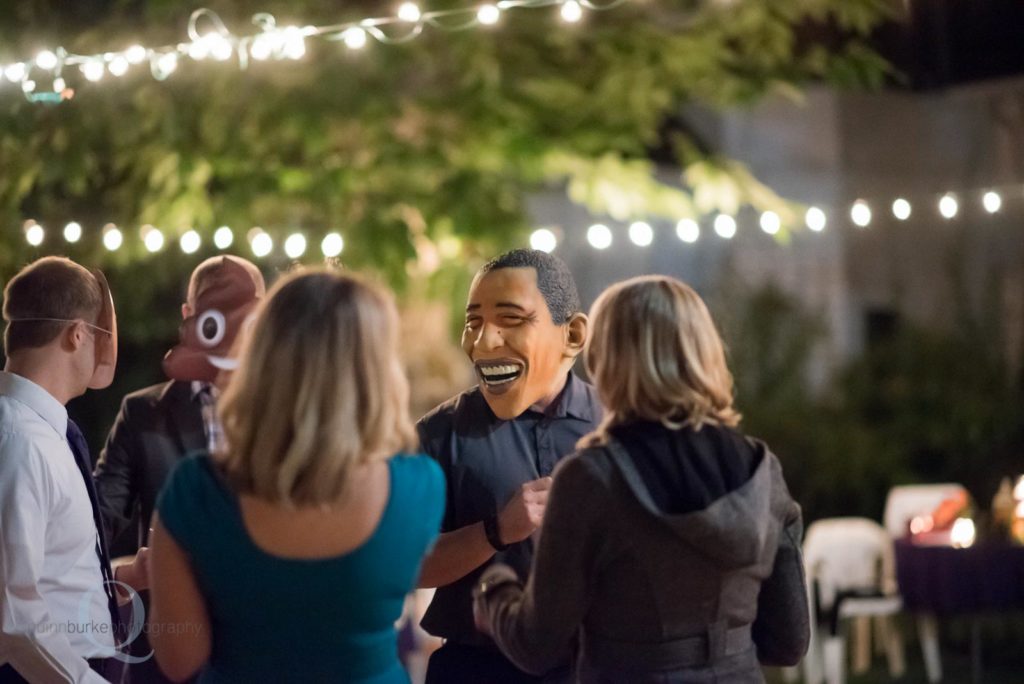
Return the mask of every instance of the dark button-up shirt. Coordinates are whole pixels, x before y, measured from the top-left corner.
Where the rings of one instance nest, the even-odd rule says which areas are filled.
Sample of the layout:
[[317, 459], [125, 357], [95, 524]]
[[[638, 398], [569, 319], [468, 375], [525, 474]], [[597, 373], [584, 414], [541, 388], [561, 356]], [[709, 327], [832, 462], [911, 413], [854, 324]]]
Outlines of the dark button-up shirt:
[[[544, 413], [530, 409], [513, 420], [501, 420], [494, 415], [478, 387], [465, 392], [440, 405], [421, 419], [417, 426], [423, 449], [441, 465], [447, 479], [447, 504], [441, 532], [449, 532], [481, 521], [500, 512], [523, 483], [551, 475], [559, 460], [574, 452], [577, 441], [596, 427], [603, 414], [595, 390], [570, 372], [564, 389]], [[456, 582], [438, 589], [421, 625], [430, 633], [459, 643], [484, 644], [491, 641], [478, 632], [473, 623], [471, 592], [486, 564]], [[533, 554], [533, 541], [529, 538], [497, 554], [495, 559], [513, 567], [524, 581], [528, 576]]]

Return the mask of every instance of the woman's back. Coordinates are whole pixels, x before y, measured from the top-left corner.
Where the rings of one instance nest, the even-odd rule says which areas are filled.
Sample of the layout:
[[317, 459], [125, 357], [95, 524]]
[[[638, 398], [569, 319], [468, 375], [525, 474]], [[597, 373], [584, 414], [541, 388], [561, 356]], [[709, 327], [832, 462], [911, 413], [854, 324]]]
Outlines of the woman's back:
[[673, 430], [647, 421], [613, 429], [609, 444], [585, 449], [564, 462], [556, 474], [528, 594], [533, 594], [511, 624], [495, 623], [499, 644], [518, 663], [541, 671], [573, 624], [582, 625], [579, 679], [585, 682], [761, 681], [759, 660], [770, 662], [798, 659], [806, 640], [807, 614], [799, 562], [799, 509], [787, 493], [776, 458], [762, 446], [729, 428], [706, 425], [700, 430]]
[[[415, 585], [423, 555], [436, 536], [444, 506], [443, 477], [435, 463], [426, 457], [396, 456], [387, 461], [387, 495], [384, 499], [359, 491], [365, 503], [351, 511], [352, 532], [331, 533], [331, 511], [301, 509], [295, 512], [296, 521], [288, 521], [277, 508], [252, 499], [241, 500], [228, 486], [209, 457], [201, 456], [181, 462], [161, 497], [159, 508], [162, 523], [189, 556], [208, 609], [213, 637], [211, 655], [201, 681], [338, 681], [395, 682], [407, 680], [398, 660], [394, 624], [401, 614], [405, 596]], [[309, 531], [319, 526], [325, 533], [321, 553], [308, 544]], [[297, 523], [309, 526], [306, 531], [294, 529]]]

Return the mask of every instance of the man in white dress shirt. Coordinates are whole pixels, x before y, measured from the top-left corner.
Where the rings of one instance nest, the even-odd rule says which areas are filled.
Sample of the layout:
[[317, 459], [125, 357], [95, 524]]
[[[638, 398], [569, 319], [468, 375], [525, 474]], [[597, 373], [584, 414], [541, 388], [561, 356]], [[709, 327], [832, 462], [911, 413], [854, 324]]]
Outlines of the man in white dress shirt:
[[[101, 682], [117, 646], [112, 621], [116, 603], [105, 545], [97, 524], [99, 516], [84, 440], [65, 410], [65, 403], [89, 389], [109, 386], [116, 360], [116, 324], [106, 280], [65, 258], [45, 257], [24, 268], [6, 285], [3, 308], [6, 367], [0, 374], [0, 682]], [[145, 553], [118, 571], [117, 580], [140, 590], [146, 583]]]

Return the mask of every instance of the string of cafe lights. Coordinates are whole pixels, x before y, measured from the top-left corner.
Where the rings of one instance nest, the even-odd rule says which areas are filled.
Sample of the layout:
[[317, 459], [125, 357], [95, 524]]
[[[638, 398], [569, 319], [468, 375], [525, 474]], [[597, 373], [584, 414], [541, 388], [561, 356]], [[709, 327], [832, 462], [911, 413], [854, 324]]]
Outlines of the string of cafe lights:
[[[974, 199], [986, 215], [994, 215], [1002, 212], [1006, 200], [1015, 192], [1019, 195], [1024, 187], [1017, 185], [962, 193], [948, 192], [932, 199], [931, 206], [943, 220], [952, 221], [961, 214], [964, 203]], [[714, 233], [721, 239], [730, 240], [738, 234], [739, 226], [736, 216], [720, 212], [702, 221], [691, 218], [680, 219], [675, 225], [676, 236], [682, 243], [695, 244], [701, 237], [702, 223], [709, 223]], [[845, 216], [856, 229], [868, 229], [877, 217], [876, 211], [884, 212], [887, 206], [859, 199], [851, 204]], [[821, 233], [831, 224], [843, 219], [845, 215], [832, 216], [821, 206], [811, 205], [804, 211], [802, 225], [813, 233]], [[613, 230], [606, 223], [593, 223], [586, 231], [586, 240], [591, 247], [600, 251], [611, 247], [615, 239]], [[651, 246], [656, 232], [649, 222], [641, 220], [629, 224], [626, 232], [630, 242], [639, 247]], [[554, 250], [560, 241], [556, 229], [544, 227], [534, 230], [530, 237], [531, 248], [550, 252]], [[899, 222], [905, 222], [915, 215], [914, 206], [907, 197], [895, 197], [887, 207], [892, 217]], [[782, 218], [774, 211], [764, 211], [756, 218], [760, 230], [770, 236], [776, 235], [784, 228]]]
[[[820, 233], [845, 218], [858, 230], [867, 229], [888, 210], [888, 215], [900, 223], [922, 214], [927, 210], [917, 210], [907, 197], [898, 197], [886, 204], [859, 199], [850, 205], [848, 211], [832, 216], [821, 206], [809, 206], [802, 217], [804, 226], [812, 233]], [[936, 213], [924, 215], [951, 221], [962, 215], [964, 208], [973, 206], [990, 216], [998, 215], [1015, 194], [1024, 197], [1023, 185], [957, 193], [946, 193], [929, 203]], [[722, 213], [703, 219], [683, 218], [675, 224], [675, 236], [684, 244], [695, 244], [702, 236], [702, 223], [709, 226], [719, 239], [730, 240], [740, 231], [737, 217]], [[261, 227], [253, 227], [244, 233], [244, 242], [254, 257], [263, 258], [272, 256], [278, 247], [275, 236]], [[163, 230], [151, 225], [143, 225], [136, 234], [145, 252], [156, 254], [167, 247], [168, 239]], [[285, 234], [279, 248], [289, 259], [300, 259], [307, 255], [309, 240], [305, 232], [297, 230]], [[597, 250], [605, 250], [612, 246], [616, 235], [606, 223], [595, 223], [586, 230], [585, 237], [590, 246]], [[648, 221], [633, 221], [626, 230], [629, 241], [639, 247], [649, 247], [655, 239], [655, 229]], [[116, 252], [125, 245], [126, 231], [111, 222], [99, 228], [100, 242], [107, 251]], [[559, 230], [543, 227], [533, 231], [529, 239], [532, 248], [550, 252], [556, 249], [560, 241]], [[22, 226], [23, 237], [32, 248], [42, 247], [48, 232], [44, 225], [30, 218]], [[320, 243], [320, 252], [327, 258], [339, 257], [344, 248], [344, 238], [340, 232], [332, 231], [323, 236]], [[177, 237], [178, 246], [184, 254], [196, 254], [202, 247], [205, 239], [199, 230], [192, 228]], [[227, 250], [236, 244], [236, 232], [230, 226], [221, 226], [212, 231], [212, 243], [218, 250]], [[778, 214], [767, 210], [757, 217], [757, 225], [766, 235], [776, 235], [783, 229], [783, 222]], [[87, 232], [78, 221], [70, 221], [61, 230], [64, 244], [77, 244]]]
[[234, 35], [215, 12], [206, 8], [195, 9], [188, 21], [188, 41], [156, 47], [146, 47], [138, 44], [122, 49], [90, 54], [75, 54], [62, 47], [41, 50], [33, 58], [0, 65], [0, 87], [5, 83], [18, 87], [25, 97], [34, 102], [59, 102], [75, 95], [64, 74], [77, 70], [79, 76], [90, 82], [99, 82], [107, 75], [118, 78], [147, 63], [153, 78], [162, 81], [171, 76], [183, 60], [225, 62], [235, 58], [243, 71], [253, 61], [302, 59], [307, 53], [307, 40], [318, 39], [342, 42], [349, 51], [363, 50], [372, 39], [383, 44], [406, 43], [416, 38], [427, 28], [450, 32], [464, 31], [478, 26], [489, 27], [499, 23], [503, 14], [510, 10], [555, 7], [564, 23], [575, 24], [581, 21], [587, 11], [612, 10], [628, 0], [597, 2], [590, 0], [498, 0], [473, 6], [435, 11], [424, 11], [414, 2], [404, 1], [393, 15], [368, 18], [330, 25], [278, 26], [273, 14], [263, 13], [253, 15], [252, 22], [259, 31], [246, 35]]

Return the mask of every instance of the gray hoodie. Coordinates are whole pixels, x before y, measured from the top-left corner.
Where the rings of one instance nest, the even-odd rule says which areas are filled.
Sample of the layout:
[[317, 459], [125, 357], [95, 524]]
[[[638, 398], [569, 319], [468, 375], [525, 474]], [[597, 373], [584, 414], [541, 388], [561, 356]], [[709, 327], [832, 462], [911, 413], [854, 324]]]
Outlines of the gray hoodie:
[[[665, 499], [652, 493], [652, 474], [638, 470], [630, 448], [613, 439], [608, 445], [586, 449], [565, 460], [557, 470], [529, 582], [523, 588], [506, 567], [492, 567], [483, 578], [493, 589], [477, 600], [482, 623], [488, 623], [501, 650], [523, 670], [540, 674], [576, 649], [577, 679], [582, 682], [762, 682], [760, 664], [793, 665], [805, 654], [809, 635], [807, 598], [799, 550], [802, 531], [800, 509], [788, 493], [777, 458], [763, 444], [729, 431], [734, 437], [729, 448], [741, 450], [750, 468], [749, 478], [696, 511], [666, 512]], [[664, 494], [666, 482], [655, 482]]]

